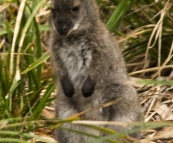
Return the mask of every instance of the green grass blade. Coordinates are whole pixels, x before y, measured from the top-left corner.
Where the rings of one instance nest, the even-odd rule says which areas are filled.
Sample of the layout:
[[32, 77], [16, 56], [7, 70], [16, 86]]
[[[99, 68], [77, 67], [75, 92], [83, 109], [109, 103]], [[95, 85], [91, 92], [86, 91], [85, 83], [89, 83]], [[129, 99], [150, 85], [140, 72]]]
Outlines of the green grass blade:
[[49, 52], [46, 52], [46, 53], [32, 64], [26, 69], [21, 73], [24, 74], [32, 70], [38, 66], [39, 65], [43, 63], [43, 62], [49, 58], [50, 58], [50, 56]]
[[129, 8], [131, 3], [130, 0], [121, 0], [119, 4], [116, 8], [113, 13], [109, 19], [106, 24], [109, 30], [111, 31], [115, 31], [115, 30], [118, 26], [124, 17], [124, 16]]

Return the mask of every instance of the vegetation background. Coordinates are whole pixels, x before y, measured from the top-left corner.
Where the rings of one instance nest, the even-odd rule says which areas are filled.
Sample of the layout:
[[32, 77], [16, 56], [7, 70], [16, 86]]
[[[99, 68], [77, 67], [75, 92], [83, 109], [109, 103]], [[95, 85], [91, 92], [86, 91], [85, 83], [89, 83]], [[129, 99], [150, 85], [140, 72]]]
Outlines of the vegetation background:
[[[58, 127], [57, 123], [69, 122], [81, 124], [84, 122], [74, 121], [79, 115], [74, 116], [64, 121], [53, 119], [55, 91], [55, 80], [53, 74], [53, 68], [51, 64], [48, 44], [50, 29], [49, 23], [50, 7], [50, 0], [0, 0], [0, 142], [9, 142], [13, 143], [28, 142], [42, 142], [53, 143], [55, 142], [52, 131], [55, 127]], [[173, 120], [173, 74], [172, 70], [173, 66], [172, 60], [173, 56], [173, 0], [97, 0], [100, 8], [101, 17], [111, 32], [116, 35], [126, 61], [129, 73], [131, 79], [129, 83], [134, 85], [139, 93], [140, 101], [144, 112], [145, 128], [142, 123], [131, 123], [135, 126], [141, 126], [143, 131], [143, 138], [142, 142], [173, 142], [173, 123], [170, 121]], [[104, 128], [98, 128], [95, 123], [86, 126], [105, 132], [109, 135], [103, 138], [77, 131], [73, 131], [84, 135], [92, 136], [93, 140], [87, 143], [95, 143], [104, 140], [115, 143], [111, 138], [116, 135], [122, 135]]]

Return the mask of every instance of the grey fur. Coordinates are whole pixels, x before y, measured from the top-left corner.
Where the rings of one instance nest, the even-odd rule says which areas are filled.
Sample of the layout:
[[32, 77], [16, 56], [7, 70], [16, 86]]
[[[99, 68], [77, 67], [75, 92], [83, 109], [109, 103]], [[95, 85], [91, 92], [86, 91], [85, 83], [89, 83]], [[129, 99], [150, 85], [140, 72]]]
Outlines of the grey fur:
[[[86, 120], [107, 121], [121, 121], [125, 122], [140, 121], [142, 120], [142, 116], [136, 92], [132, 86], [125, 83], [128, 79], [126, 68], [121, 52], [115, 40], [101, 21], [98, 13], [98, 8], [94, 0], [52, 0], [52, 6], [51, 23], [52, 27], [51, 38], [51, 46], [52, 56], [56, 70], [58, 90], [56, 104], [56, 117], [58, 118], [65, 119], [77, 113], [115, 99], [121, 99], [118, 103], [109, 107], [101, 108], [85, 114], [82, 118]], [[90, 140], [91, 138], [64, 130], [56, 129], [56, 137], [59, 143], [81, 143]], [[62, 127], [83, 131], [101, 136], [104, 134], [95, 130], [79, 126], [80, 125], [64, 124]], [[119, 126], [106, 126], [109, 128], [120, 132], [127, 130]], [[138, 138], [140, 133], [131, 136]]]

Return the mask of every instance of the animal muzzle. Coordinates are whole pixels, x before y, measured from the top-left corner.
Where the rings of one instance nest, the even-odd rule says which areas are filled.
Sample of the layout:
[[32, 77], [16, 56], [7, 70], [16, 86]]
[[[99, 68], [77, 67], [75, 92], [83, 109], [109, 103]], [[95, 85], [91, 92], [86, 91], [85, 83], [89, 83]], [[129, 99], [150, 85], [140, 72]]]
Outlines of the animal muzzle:
[[60, 23], [59, 25], [58, 23], [57, 32], [58, 32], [60, 36], [66, 36], [68, 34], [69, 30], [69, 26], [68, 25], [64, 23]]

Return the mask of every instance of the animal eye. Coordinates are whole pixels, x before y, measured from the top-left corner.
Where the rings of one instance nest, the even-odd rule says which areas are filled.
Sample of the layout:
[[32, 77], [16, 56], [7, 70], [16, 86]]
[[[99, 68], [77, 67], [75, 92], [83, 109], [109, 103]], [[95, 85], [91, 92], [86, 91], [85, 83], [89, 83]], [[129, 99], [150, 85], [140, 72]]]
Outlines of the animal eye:
[[79, 11], [80, 7], [78, 6], [76, 6], [72, 8], [72, 11], [75, 12]]

